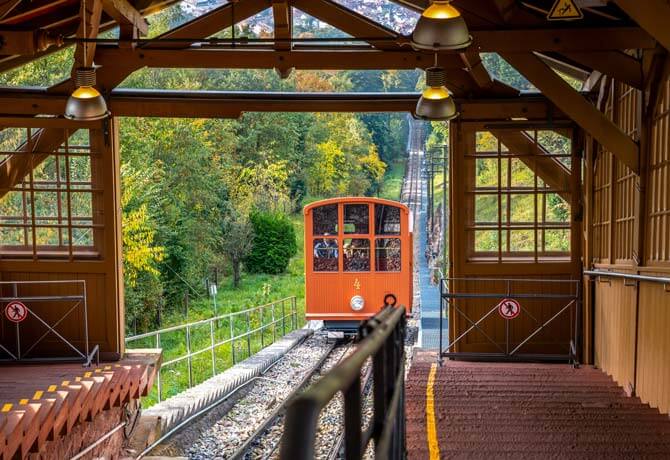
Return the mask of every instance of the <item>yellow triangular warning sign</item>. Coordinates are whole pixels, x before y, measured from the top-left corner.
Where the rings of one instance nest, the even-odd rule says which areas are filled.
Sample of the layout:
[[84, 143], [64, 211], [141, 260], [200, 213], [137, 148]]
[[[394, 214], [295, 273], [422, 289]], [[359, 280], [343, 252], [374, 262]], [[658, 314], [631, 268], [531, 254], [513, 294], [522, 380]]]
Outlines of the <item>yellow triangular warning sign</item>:
[[583, 14], [579, 7], [576, 4], [575, 0], [556, 0], [554, 4], [547, 17], [548, 20], [574, 20], [583, 18]]

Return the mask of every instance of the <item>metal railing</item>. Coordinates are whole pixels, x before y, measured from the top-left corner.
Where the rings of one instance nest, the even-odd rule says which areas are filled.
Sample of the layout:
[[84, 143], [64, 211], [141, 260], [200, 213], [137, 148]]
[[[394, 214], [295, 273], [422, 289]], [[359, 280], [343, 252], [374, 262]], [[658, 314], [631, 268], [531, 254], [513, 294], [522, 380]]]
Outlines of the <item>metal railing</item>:
[[642, 281], [663, 284], [666, 291], [670, 292], [670, 278], [657, 276], [633, 274], [602, 270], [596, 269], [598, 270], [584, 270], [584, 275], [586, 275], [597, 278], [608, 278], [610, 277], [626, 279], [636, 281]]
[[[1, 314], [9, 321], [14, 323], [14, 327], [8, 327], [7, 335], [12, 328], [14, 330], [13, 347], [8, 342], [0, 343], [0, 349], [8, 358], [1, 357], [0, 361], [28, 361], [32, 360], [45, 361], [69, 361], [82, 359], [85, 366], [89, 366], [98, 354], [98, 344], [90, 350], [88, 324], [88, 312], [85, 280], [42, 280], [38, 281], [0, 281], [0, 304], [2, 308]], [[55, 337], [74, 353], [69, 355], [60, 354], [55, 356], [43, 349], [40, 354], [38, 345], [51, 335]], [[62, 328], [68, 321], [76, 321], [75, 314], [79, 310], [81, 314], [81, 328]], [[76, 330], [76, 336], [70, 336], [62, 329]], [[46, 330], [38, 336], [30, 333], [39, 330], [40, 327]], [[22, 328], [28, 332], [22, 334]]]
[[[404, 395], [404, 344], [406, 319], [404, 307], [386, 307], [374, 317], [364, 323], [359, 331], [360, 342], [355, 351], [329, 372], [319, 381], [288, 404], [285, 421], [285, 427], [281, 443], [280, 458], [284, 460], [306, 460], [314, 458], [314, 445], [320, 413], [340, 391], [344, 395], [344, 459], [357, 460], [362, 458], [370, 442], [374, 441], [375, 459], [399, 460], [406, 458], [405, 438]], [[372, 358], [373, 392], [373, 414], [368, 427], [363, 429], [361, 387], [362, 369], [368, 358]]]
[[[443, 278], [440, 282], [441, 305], [439, 319], [439, 343], [440, 357], [466, 358], [489, 358], [505, 360], [566, 360], [576, 365], [579, 361], [579, 348], [581, 312], [581, 293], [580, 280], [497, 278]], [[535, 353], [520, 353], [523, 347], [547, 327], [567, 312], [570, 313], [569, 331], [565, 340], [566, 354]], [[443, 347], [443, 319], [450, 306], [453, 307], [454, 316], [465, 320], [469, 327]], [[455, 346], [475, 330], [490, 343], [498, 352], [467, 352], [455, 351]], [[484, 292], [474, 289], [469, 289], [465, 292], [451, 292], [449, 286], [449, 282], [472, 283], [500, 283], [501, 289], [495, 292]], [[526, 336], [513, 343], [510, 323], [521, 313], [535, 324]], [[524, 302], [548, 301], [556, 304], [556, 310], [548, 319], [539, 319]], [[484, 307], [485, 313], [476, 319], [470, 317], [463, 306], [459, 305], [459, 301], [477, 300], [490, 303]], [[503, 341], [491, 336], [491, 330], [486, 329], [481, 325], [489, 318], [495, 318], [504, 322], [505, 336]], [[512, 308], [518, 310], [516, 314], [505, 317], [501, 305], [507, 299], [512, 300]], [[522, 287], [516, 287], [514, 283], [522, 283]], [[530, 289], [531, 285], [536, 285], [539, 289]], [[456, 319], [450, 318], [452, 322]]]
[[271, 327], [272, 339], [267, 341], [267, 345], [276, 341], [278, 329], [282, 336], [297, 327], [297, 303], [294, 295], [270, 303], [193, 322], [133, 336], [125, 338], [126, 346], [140, 342], [142, 348], [149, 346], [161, 348], [166, 344], [166, 336], [172, 339], [172, 344], [183, 345], [184, 352], [176, 354], [169, 349], [163, 350], [167, 360], [162, 363], [157, 375], [157, 401], [162, 402], [163, 389], [162, 374], [166, 369], [185, 362], [187, 369], [187, 388], [194, 387], [194, 359], [209, 352], [211, 361], [210, 370], [211, 378], [217, 374], [217, 353], [222, 347], [227, 346], [224, 351], [230, 351], [230, 362], [234, 365], [240, 360], [238, 354], [244, 355], [244, 348], [246, 348], [245, 358], [252, 355], [252, 342], [254, 337], [260, 337], [260, 347], [264, 348], [266, 344], [265, 334]]

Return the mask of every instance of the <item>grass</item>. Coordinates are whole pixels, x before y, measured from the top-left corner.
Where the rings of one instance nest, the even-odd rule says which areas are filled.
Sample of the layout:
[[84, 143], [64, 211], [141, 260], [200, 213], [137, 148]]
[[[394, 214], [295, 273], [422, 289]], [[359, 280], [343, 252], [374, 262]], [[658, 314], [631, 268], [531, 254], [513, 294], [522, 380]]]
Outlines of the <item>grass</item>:
[[[233, 288], [231, 279], [225, 278], [219, 287], [216, 299], [216, 313], [220, 315], [240, 311], [292, 296], [296, 296], [296, 324], [286, 318], [286, 332], [304, 324], [304, 267], [303, 246], [304, 226], [302, 213], [292, 216], [298, 242], [298, 253], [291, 259], [286, 273], [278, 275], [254, 274], [244, 274], [239, 288]], [[216, 347], [214, 355], [215, 372], [220, 373], [233, 365], [233, 349], [235, 354], [235, 363], [243, 360], [273, 342], [274, 338], [283, 336], [284, 329], [279, 321], [274, 329], [270, 327], [251, 335], [248, 340], [244, 338]], [[163, 367], [161, 374], [161, 398], [165, 399], [189, 388], [189, 363], [185, 360]], [[175, 313], [164, 318], [163, 328], [215, 317], [213, 298], [193, 300], [190, 305], [187, 318], [182, 315]], [[164, 363], [187, 354], [185, 329], [161, 334], [160, 342]], [[233, 318], [222, 320], [213, 326], [216, 342], [231, 339], [231, 329], [236, 336], [245, 333], [247, 326], [247, 315], [237, 315]], [[192, 359], [191, 366], [191, 379], [194, 386], [213, 376], [212, 352], [205, 351]], [[191, 353], [210, 346], [210, 327], [208, 323], [191, 328]], [[248, 320], [252, 330], [272, 321], [272, 312], [269, 308], [250, 315]], [[152, 337], [131, 342], [129, 348], [156, 347], [156, 339]], [[154, 385], [152, 391], [142, 402], [146, 408], [158, 402], [158, 386]], [[275, 319], [281, 318], [281, 305], [275, 307]], [[287, 301], [284, 312], [289, 313], [291, 306]]]
[[399, 159], [389, 164], [382, 184], [380, 188], [379, 197], [396, 201], [400, 199], [401, 192], [405, 171], [406, 163], [404, 159]]

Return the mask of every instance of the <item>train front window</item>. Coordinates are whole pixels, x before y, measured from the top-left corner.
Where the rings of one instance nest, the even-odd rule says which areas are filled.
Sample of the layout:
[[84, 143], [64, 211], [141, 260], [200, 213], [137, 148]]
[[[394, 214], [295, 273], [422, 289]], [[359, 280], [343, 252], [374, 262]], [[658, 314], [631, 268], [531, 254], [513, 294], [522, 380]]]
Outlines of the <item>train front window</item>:
[[375, 235], [400, 235], [401, 227], [400, 220], [400, 208], [395, 206], [375, 204]]
[[369, 225], [368, 204], [348, 204], [344, 206], [344, 234], [367, 234], [369, 231]]
[[375, 266], [377, 271], [384, 272], [397, 272], [401, 271], [401, 240], [397, 238], [384, 238], [375, 240]]
[[338, 231], [338, 207], [336, 203], [331, 205], [326, 205], [314, 208], [313, 211], [313, 235], [321, 235], [325, 236], [336, 235]]
[[334, 272], [338, 271], [338, 263], [339, 251], [337, 239], [325, 238], [314, 239], [313, 246], [313, 270], [317, 272]]
[[362, 272], [370, 270], [370, 240], [361, 238], [353, 238], [345, 239], [343, 244], [344, 258], [344, 272]]

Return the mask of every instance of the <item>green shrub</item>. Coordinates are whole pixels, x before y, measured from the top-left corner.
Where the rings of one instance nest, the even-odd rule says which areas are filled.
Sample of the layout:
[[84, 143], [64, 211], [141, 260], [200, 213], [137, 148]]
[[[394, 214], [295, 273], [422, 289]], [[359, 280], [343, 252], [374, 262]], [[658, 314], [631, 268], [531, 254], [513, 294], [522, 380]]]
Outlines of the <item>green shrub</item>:
[[276, 212], [255, 211], [251, 214], [250, 219], [254, 232], [252, 249], [250, 253], [245, 259], [245, 266], [248, 272], [253, 273], [279, 274], [285, 272], [288, 266], [290, 258], [297, 253], [296, 235], [292, 223], [286, 215]]

